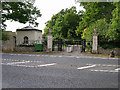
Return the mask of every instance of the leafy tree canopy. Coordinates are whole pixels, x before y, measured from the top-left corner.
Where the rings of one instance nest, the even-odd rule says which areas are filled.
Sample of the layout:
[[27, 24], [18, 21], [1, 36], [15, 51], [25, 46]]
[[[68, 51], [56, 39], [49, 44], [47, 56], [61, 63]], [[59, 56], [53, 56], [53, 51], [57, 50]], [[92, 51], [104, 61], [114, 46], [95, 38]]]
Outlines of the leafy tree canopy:
[[87, 40], [88, 41], [92, 41], [93, 36], [95, 27], [97, 29], [97, 33], [99, 37], [99, 40], [107, 40], [108, 39], [106, 35], [107, 35], [109, 29], [109, 25], [106, 21], [105, 19], [99, 19], [101, 20], [97, 20], [97, 21], [92, 23], [92, 24], [89, 25], [89, 27], [85, 28], [82, 35], [82, 38]]
[[44, 30], [44, 34], [47, 35], [49, 31], [49, 29], [52, 29], [52, 33], [54, 37], [54, 38], [58, 38], [71, 39], [75, 39], [80, 37], [77, 37], [75, 33], [76, 27], [77, 26], [79, 25], [79, 21], [81, 21], [81, 20], [80, 16], [81, 17], [83, 12], [82, 11], [78, 13], [79, 12], [77, 12], [75, 7], [71, 7], [70, 9], [66, 8], [67, 9], [62, 9], [61, 11], [54, 15], [53, 16], [51, 19], [52, 20], [49, 20], [46, 24], [46, 26]]
[[6, 25], [5, 26], [5, 22], [6, 20], [17, 21], [21, 23], [25, 23], [23, 24], [27, 23], [27, 22], [36, 26], [38, 26], [38, 22], [36, 22], [37, 18], [40, 17], [41, 17], [40, 10], [38, 10], [36, 6], [35, 8], [32, 4], [33, 3], [25, 2], [27, 3], [17, 2], [2, 2], [2, 10], [3, 8], [2, 13], [2, 28], [4, 29]]
[[109, 24], [111, 17], [112, 19], [112, 11], [114, 8], [114, 7], [113, 3], [109, 2], [81, 2], [80, 5], [81, 7], [82, 5], [85, 9], [85, 11], [82, 18], [82, 21], [79, 22], [79, 27], [77, 27], [76, 33], [77, 35], [81, 34], [84, 29], [88, 27], [90, 26], [88, 25], [92, 25], [90, 24], [100, 19], [102, 19], [106, 18], [106, 20]]
[[109, 39], [109, 41], [115, 41], [120, 42], [120, 2], [114, 2], [115, 8], [112, 12], [113, 19], [112, 17], [111, 21], [109, 31], [107, 35], [108, 35]]
[[6, 34], [2, 33], [2, 40], [4, 41], [9, 40], [9, 36]]

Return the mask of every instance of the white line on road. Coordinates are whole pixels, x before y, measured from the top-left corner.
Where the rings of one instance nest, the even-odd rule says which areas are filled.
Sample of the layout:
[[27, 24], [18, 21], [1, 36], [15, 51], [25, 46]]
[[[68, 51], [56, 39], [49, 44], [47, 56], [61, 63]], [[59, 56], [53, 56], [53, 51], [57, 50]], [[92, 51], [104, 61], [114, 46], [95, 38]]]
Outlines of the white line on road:
[[76, 68], [79, 69], [83, 69], [95, 67], [97, 65], [89, 65], [91, 66], [87, 66]]
[[27, 56], [31, 56], [33, 55], [29, 55]]
[[38, 67], [50, 66], [55, 65], [56, 65], [56, 63], [52, 63], [50, 64], [46, 64], [38, 65]]
[[7, 63], [7, 65], [13, 65], [18, 64], [27, 63], [31, 61], [26, 61], [24, 62], [19, 62]]
[[110, 59], [120, 59], [118, 58], [107, 58]]
[[49, 56], [52, 57], [56, 57], [58, 56], [52, 55]]
[[35, 56], [39, 56], [41, 55], [37, 55]]
[[62, 56], [57, 56], [60, 57], [64, 57]]
[[[95, 64], [94, 65], [99, 66], [109, 66], [118, 67], [120, 65], [114, 65], [102, 64]], [[86, 64], [87, 65], [92, 65], [94, 64]]]
[[119, 72], [116, 70], [91, 70], [89, 71], [101, 72]]
[[119, 71], [120, 69], [120, 68], [118, 68], [114, 70]]
[[77, 57], [75, 58], [79, 58], [81, 57]]

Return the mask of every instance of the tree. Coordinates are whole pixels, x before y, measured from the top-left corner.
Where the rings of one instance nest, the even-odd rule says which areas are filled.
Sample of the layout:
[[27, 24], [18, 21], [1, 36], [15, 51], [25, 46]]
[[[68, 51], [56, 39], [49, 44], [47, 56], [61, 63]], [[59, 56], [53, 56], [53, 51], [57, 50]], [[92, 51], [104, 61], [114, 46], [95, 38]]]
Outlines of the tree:
[[102, 19], [106, 18], [106, 20], [109, 24], [111, 17], [112, 19], [112, 11], [114, 8], [114, 6], [112, 2], [82, 2], [81, 1], [80, 6], [83, 6], [85, 9], [85, 11], [82, 18], [82, 21], [79, 22], [79, 27], [77, 27], [76, 33], [77, 35], [82, 34], [82, 32], [85, 28], [89, 27], [90, 24], [100, 19]]
[[27, 3], [17, 2], [2, 2], [2, 10], [3, 8], [2, 13], [2, 28], [4, 29], [6, 27], [5, 22], [6, 20], [17, 21], [21, 23], [25, 23], [23, 24], [27, 23], [27, 22], [36, 26], [38, 26], [38, 22], [36, 22], [37, 18], [40, 17], [41, 17], [40, 10], [39, 10], [35, 7], [31, 4], [33, 3], [25, 2]]
[[9, 40], [9, 36], [6, 34], [2, 33], [2, 40], [4, 41]]
[[101, 20], [97, 20], [97, 21], [90, 24], [89, 27], [85, 28], [83, 32], [82, 37], [84, 39], [86, 39], [86, 41], [92, 41], [93, 36], [94, 32], [95, 27], [97, 29], [97, 33], [99, 37], [100, 42], [101, 40], [104, 41], [108, 40], [107, 36], [106, 36], [108, 32], [109, 28], [109, 25], [106, 21], [106, 19], [99, 19]]
[[77, 13], [79, 12], [77, 12], [75, 7], [71, 7], [70, 9], [66, 8], [67, 9], [62, 9], [61, 11], [54, 15], [53, 16], [51, 19], [52, 20], [49, 20], [46, 24], [46, 28], [44, 29], [44, 33], [47, 34], [48, 34], [48, 32], [49, 30], [47, 29], [52, 29], [52, 33], [54, 37], [54, 38], [58, 38], [71, 39], [75, 39], [80, 37], [77, 37], [75, 33], [76, 27], [77, 26], [79, 25], [79, 21], [81, 20], [80, 17], [82, 12]]
[[120, 2], [114, 2], [115, 8], [112, 12], [113, 19], [112, 17], [111, 21], [109, 31], [107, 35], [109, 37], [109, 41], [115, 41], [120, 42]]

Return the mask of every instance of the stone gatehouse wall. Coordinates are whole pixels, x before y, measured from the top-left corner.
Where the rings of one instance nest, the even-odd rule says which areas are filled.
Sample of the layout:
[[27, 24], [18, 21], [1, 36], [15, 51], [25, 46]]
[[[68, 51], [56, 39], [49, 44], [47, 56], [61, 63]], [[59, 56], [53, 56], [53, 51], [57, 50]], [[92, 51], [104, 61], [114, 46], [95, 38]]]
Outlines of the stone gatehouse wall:
[[30, 46], [32, 47], [23, 46], [21, 47], [22, 46], [16, 46], [14, 50], [14, 51], [21, 52], [34, 52], [35, 51], [35, 47]]
[[2, 44], [1, 43], [2, 47], [2, 51], [13, 51], [15, 47], [15, 38], [14, 37], [16, 36], [15, 32], [9, 31], [4, 31], [3, 33], [7, 35], [8, 35], [9, 38], [10, 39], [5, 41], [1, 40]]
[[109, 55], [112, 50], [113, 50], [116, 56], [120, 56], [120, 48], [108, 49], [104, 49], [100, 47], [99, 49], [98, 47], [98, 52], [101, 54], [108, 54]]
[[6, 41], [2, 41], [2, 51], [14, 51], [14, 46], [12, 42], [10, 41], [12, 40], [8, 40]]

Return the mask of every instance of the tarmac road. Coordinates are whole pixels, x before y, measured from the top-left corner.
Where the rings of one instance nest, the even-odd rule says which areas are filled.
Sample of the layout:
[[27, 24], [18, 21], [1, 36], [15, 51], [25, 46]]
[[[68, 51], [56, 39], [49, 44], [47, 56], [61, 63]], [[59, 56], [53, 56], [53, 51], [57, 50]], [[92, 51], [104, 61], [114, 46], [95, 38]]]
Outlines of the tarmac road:
[[29, 54], [9, 54], [3, 53], [2, 56], [2, 87], [5, 88], [118, 88], [119, 84], [118, 86], [118, 75], [120, 68], [118, 64], [118, 59], [116, 58], [108, 58], [98, 57], [82, 56], [75, 56], [55, 55], [49, 55]]

